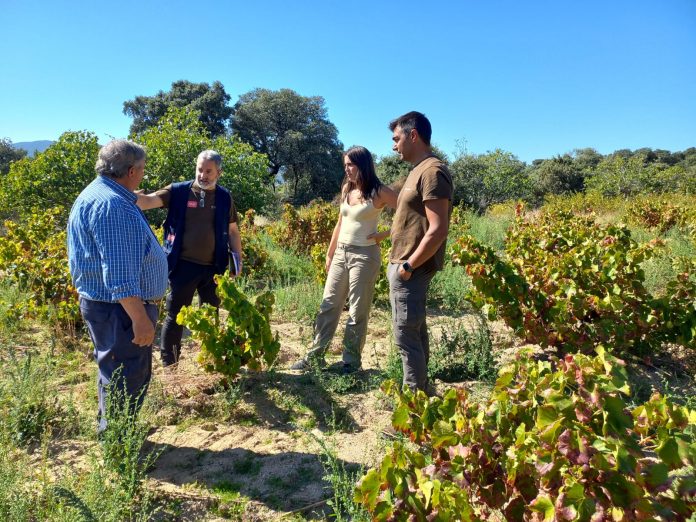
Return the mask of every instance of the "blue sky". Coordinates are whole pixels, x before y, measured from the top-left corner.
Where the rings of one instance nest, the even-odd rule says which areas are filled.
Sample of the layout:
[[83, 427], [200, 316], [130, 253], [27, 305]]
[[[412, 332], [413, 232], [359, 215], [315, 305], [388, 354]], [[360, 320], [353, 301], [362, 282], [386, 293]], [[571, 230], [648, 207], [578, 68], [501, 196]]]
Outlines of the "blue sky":
[[527, 161], [592, 146], [604, 154], [620, 148], [648, 147], [681, 150], [696, 145], [696, 0], [538, 1], [365, 1], [249, 2], [225, 1], [91, 2], [0, 0], [0, 135], [15, 142], [57, 138], [65, 130], [91, 130], [102, 139], [127, 136], [130, 119], [121, 113], [123, 102], [137, 95], [152, 95], [180, 79], [201, 82], [221, 81], [232, 99], [256, 87], [293, 89], [303, 95], [321, 95], [344, 145], [362, 144], [381, 156], [390, 152], [389, 120], [409, 110], [421, 110], [432, 120], [434, 143], [450, 155], [463, 143], [471, 154], [501, 148]]

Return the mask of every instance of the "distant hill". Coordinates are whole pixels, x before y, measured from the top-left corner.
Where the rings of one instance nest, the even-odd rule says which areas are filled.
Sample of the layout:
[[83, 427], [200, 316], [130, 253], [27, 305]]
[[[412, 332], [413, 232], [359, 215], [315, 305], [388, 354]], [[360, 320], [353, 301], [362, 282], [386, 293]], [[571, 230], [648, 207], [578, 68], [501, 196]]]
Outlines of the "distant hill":
[[19, 149], [23, 149], [27, 151], [29, 156], [33, 156], [35, 152], [43, 152], [51, 145], [56, 142], [48, 140], [38, 140], [40, 141], [21, 142], [13, 143], [14, 148]]

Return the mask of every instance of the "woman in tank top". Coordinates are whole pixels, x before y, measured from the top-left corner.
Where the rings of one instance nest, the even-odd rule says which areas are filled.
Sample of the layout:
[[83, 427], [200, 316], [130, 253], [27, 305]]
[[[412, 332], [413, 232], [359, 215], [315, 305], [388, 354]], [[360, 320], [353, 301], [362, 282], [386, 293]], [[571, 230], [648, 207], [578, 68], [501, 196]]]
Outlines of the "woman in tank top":
[[343, 342], [343, 373], [353, 373], [361, 368], [361, 354], [365, 341], [368, 317], [381, 264], [379, 242], [389, 235], [389, 231], [377, 232], [377, 225], [380, 212], [386, 206], [396, 208], [397, 194], [377, 178], [372, 154], [364, 147], [354, 146], [344, 154], [344, 164], [345, 176], [341, 191], [341, 200], [338, 221], [333, 231], [326, 257], [327, 279], [319, 312], [316, 318], [313, 344], [308, 353], [290, 368], [297, 370], [308, 370], [312, 365], [325, 366], [324, 355], [337, 327], [342, 309], [347, 297], [349, 302], [349, 316], [346, 324]]

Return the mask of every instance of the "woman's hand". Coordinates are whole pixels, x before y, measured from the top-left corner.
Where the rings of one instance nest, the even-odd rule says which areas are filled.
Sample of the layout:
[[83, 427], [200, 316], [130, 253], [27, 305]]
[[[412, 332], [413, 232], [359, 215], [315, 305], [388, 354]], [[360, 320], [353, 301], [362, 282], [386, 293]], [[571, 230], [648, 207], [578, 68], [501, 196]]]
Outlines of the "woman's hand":
[[376, 243], [377, 244], [378, 244], [383, 240], [390, 235], [390, 230], [369, 234], [366, 239], [374, 239]]
[[333, 256], [332, 254], [331, 256], [327, 254], [325, 264], [325, 271], [328, 273], [332, 262]]

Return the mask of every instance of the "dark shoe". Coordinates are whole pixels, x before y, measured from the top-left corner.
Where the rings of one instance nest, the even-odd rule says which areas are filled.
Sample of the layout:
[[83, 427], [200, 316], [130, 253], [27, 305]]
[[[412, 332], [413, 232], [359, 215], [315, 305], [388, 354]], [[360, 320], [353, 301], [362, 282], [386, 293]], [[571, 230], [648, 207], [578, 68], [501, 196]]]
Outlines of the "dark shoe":
[[292, 370], [299, 371], [308, 372], [315, 368], [323, 368], [326, 364], [323, 359], [316, 359], [308, 360], [303, 358], [294, 363], [290, 368]]
[[437, 397], [441, 399], [444, 397], [441, 393], [440, 394], [434, 384], [432, 382], [428, 382], [426, 386], [425, 392], [428, 397]]
[[341, 372], [340, 370], [341, 375], [348, 375], [353, 374], [359, 371], [359, 368], [357, 368], [351, 365], [345, 363], [342, 365]]

